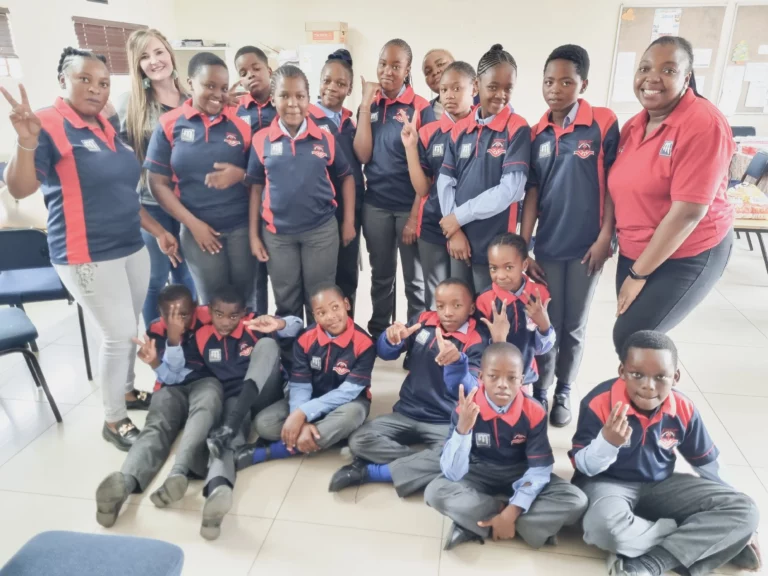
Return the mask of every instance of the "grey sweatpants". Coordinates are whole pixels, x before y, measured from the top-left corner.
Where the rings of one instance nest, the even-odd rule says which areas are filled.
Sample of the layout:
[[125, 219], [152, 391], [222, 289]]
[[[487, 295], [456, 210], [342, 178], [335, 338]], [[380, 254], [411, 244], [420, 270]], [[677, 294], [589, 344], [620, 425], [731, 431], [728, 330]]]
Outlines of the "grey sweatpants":
[[551, 299], [548, 308], [548, 314], [556, 335], [556, 343], [549, 352], [537, 358], [540, 379], [533, 385], [546, 391], [552, 384], [555, 377], [564, 383], [573, 384], [576, 380], [583, 354], [585, 336], [590, 306], [600, 277], [601, 272], [596, 272], [591, 276], [587, 275], [588, 265], [581, 263], [581, 259], [555, 261], [537, 260], [545, 272]]
[[[458, 483], [441, 476], [429, 484], [425, 492], [425, 500], [428, 505], [450, 518], [458, 525], [484, 538], [490, 537], [490, 528], [479, 527], [477, 522], [488, 520], [499, 513], [512, 494], [512, 484], [526, 473], [527, 465], [504, 466], [473, 460], [466, 475]], [[577, 523], [588, 506], [587, 496], [575, 486], [553, 474], [550, 481], [537, 497], [527, 512], [519, 516], [516, 522], [516, 531], [532, 548], [541, 548], [550, 537], [555, 535], [565, 526]]]
[[606, 479], [581, 477], [574, 482], [587, 494], [590, 504], [583, 521], [585, 542], [610, 552], [630, 557], [640, 556], [659, 545], [675, 557], [694, 576], [709, 573], [731, 560], [748, 544], [758, 526], [759, 514], [755, 503], [747, 496], [730, 487], [689, 474], [675, 474], [660, 482], [637, 483]]
[[418, 249], [423, 271], [423, 275], [425, 280], [425, 305], [427, 310], [436, 310], [435, 299], [435, 292], [438, 284], [450, 276], [450, 265], [451, 259], [448, 253], [445, 243], [437, 244], [418, 239]]
[[366, 202], [363, 207], [363, 233], [365, 237], [372, 272], [371, 289], [371, 296], [373, 311], [368, 326], [369, 333], [376, 337], [390, 325], [393, 312], [393, 298], [395, 281], [397, 270], [397, 254], [399, 250], [403, 272], [407, 302], [407, 313], [408, 319], [425, 310], [424, 297], [424, 282], [422, 268], [417, 244], [407, 245], [402, 244], [402, 234], [411, 212], [395, 212], [375, 207]]
[[488, 264], [473, 264], [470, 266], [464, 262], [450, 258], [450, 271], [451, 277], [464, 280], [468, 285], [473, 287], [475, 295], [479, 294], [491, 285], [492, 283]]
[[[247, 442], [251, 431], [252, 415], [257, 414], [283, 395], [282, 380], [280, 368], [280, 350], [276, 341], [268, 338], [261, 338], [251, 353], [249, 367], [246, 374], [245, 379], [253, 380], [259, 390], [259, 394], [243, 420], [240, 429], [230, 443], [230, 449], [225, 450], [219, 458], [211, 461], [205, 483], [204, 494], [208, 494], [208, 487], [213, 480], [222, 479], [234, 486], [236, 476], [235, 459], [235, 452]], [[232, 396], [224, 399], [222, 421], [226, 421], [238, 404], [239, 396]]]
[[292, 315], [304, 319], [304, 307], [306, 306], [307, 326], [314, 321], [311, 312], [310, 294], [318, 284], [335, 283], [339, 245], [339, 230], [335, 217], [331, 217], [327, 222], [315, 229], [299, 234], [274, 234], [262, 226], [262, 237], [269, 256], [267, 266], [273, 289], [277, 316]]
[[[347, 438], [364, 423], [370, 410], [370, 401], [365, 397], [360, 397], [337, 408], [313, 423], [316, 427], [321, 437], [315, 441], [322, 451]], [[255, 421], [256, 430], [259, 437], [273, 442], [281, 439], [282, 428], [290, 413], [289, 401], [283, 398], [258, 414]]]
[[175, 457], [175, 464], [186, 468], [200, 478], [206, 475], [208, 460], [208, 452], [205, 440], [210, 430], [220, 418], [222, 410], [222, 386], [216, 378], [205, 378], [185, 385], [165, 386], [153, 394], [145, 425], [137, 439], [129, 451], [121, 470], [123, 474], [133, 476], [136, 480], [140, 491], [144, 491], [168, 458], [172, 445], [182, 428], [184, 428]]
[[[404, 497], [422, 489], [441, 474], [440, 463], [441, 451], [451, 427], [447, 424], [439, 424], [423, 423], [396, 412], [391, 414], [380, 416], [367, 423], [349, 438], [349, 450], [357, 457], [379, 464], [388, 464], [398, 496]], [[410, 447], [414, 444], [425, 444], [428, 448], [417, 451]]]
[[248, 226], [227, 232], [222, 232], [218, 239], [222, 246], [221, 252], [214, 254], [202, 251], [190, 231], [182, 224], [180, 234], [181, 247], [195, 282], [200, 304], [208, 304], [215, 291], [225, 285], [234, 285], [247, 301], [251, 298], [256, 272], [256, 260], [251, 252]]

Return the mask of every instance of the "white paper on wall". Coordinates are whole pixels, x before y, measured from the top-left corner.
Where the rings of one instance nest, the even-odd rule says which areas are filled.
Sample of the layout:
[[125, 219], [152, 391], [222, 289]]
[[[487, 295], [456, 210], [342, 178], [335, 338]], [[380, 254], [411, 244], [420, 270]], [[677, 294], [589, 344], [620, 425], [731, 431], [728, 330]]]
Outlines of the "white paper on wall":
[[746, 63], [744, 81], [749, 82], [761, 82], [768, 83], [768, 63], [762, 62]]
[[742, 66], [727, 66], [725, 72], [721, 94], [718, 106], [724, 115], [733, 115], [736, 111], [738, 105], [745, 73], [745, 68]]
[[693, 49], [694, 57], [694, 68], [707, 68], [711, 65], [712, 53], [712, 49]]
[[764, 108], [766, 101], [766, 95], [768, 92], [768, 83], [760, 82], [750, 82], [747, 92], [744, 106], [748, 108]]
[[615, 102], [633, 102], [637, 100], [634, 91], [634, 83], [636, 52], [620, 52], [617, 56], [612, 100]]
[[652, 31], [651, 42], [662, 36], [670, 35], [675, 36], [679, 35], [680, 20], [682, 13], [682, 8], [660, 8], [655, 10]]

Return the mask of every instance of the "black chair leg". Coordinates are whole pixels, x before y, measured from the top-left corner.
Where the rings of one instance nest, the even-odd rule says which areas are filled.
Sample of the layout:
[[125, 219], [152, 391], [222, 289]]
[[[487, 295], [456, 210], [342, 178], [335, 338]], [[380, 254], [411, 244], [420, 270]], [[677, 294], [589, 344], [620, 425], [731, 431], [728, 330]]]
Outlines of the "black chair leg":
[[753, 247], [751, 239], [750, 234], [749, 232], [745, 232], [746, 237], [750, 251], [753, 251]]
[[759, 242], [766, 269], [768, 272], [768, 255], [766, 251], [765, 245], [762, 238], [762, 234], [760, 232], [756, 232], [757, 237]]
[[24, 358], [30, 372], [37, 387], [40, 388], [41, 386], [40, 380], [36, 369], [34, 364], [32, 363], [27, 355], [24, 355]]
[[81, 306], [77, 304], [79, 323], [83, 347], [84, 357], [86, 367], [87, 377], [89, 381], [93, 381], [90, 359], [89, 349], [86, 331], [83, 311]]
[[[35, 340], [34, 340], [29, 343], [31, 350], [35, 353], [39, 352], [39, 350]], [[26, 312], [22, 304], [19, 304], [18, 307], [20, 309], [26, 313]]]
[[21, 350], [21, 353], [24, 355], [31, 372], [36, 381], [43, 390], [48, 400], [50, 406], [58, 423], [62, 423], [62, 418], [58, 408], [49, 388], [38, 362], [34, 354], [27, 350]]
[[740, 232], [738, 231], [734, 232], [736, 233], [736, 239], [740, 239]]

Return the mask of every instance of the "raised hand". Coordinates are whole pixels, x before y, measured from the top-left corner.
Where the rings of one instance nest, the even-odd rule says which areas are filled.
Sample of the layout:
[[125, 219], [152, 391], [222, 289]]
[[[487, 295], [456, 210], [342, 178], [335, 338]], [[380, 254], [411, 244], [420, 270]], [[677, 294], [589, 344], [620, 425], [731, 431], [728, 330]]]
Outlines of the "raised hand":
[[39, 118], [32, 110], [29, 102], [26, 90], [22, 84], [19, 85], [21, 103], [14, 99], [11, 95], [5, 88], [0, 87], [0, 91], [12, 109], [9, 117], [21, 145], [26, 148], [34, 148], [37, 144], [37, 139], [41, 130], [41, 122]]
[[493, 343], [504, 342], [505, 343], [511, 327], [507, 313], [507, 300], [505, 299], [501, 304], [500, 309], [497, 311], [495, 304], [492, 308], [492, 322], [486, 318], [481, 318], [482, 322], [488, 327], [491, 334], [491, 338]]
[[614, 406], [607, 420], [603, 427], [602, 432], [604, 439], [617, 448], [622, 446], [630, 440], [632, 434], [632, 430], [627, 419], [627, 415], [630, 405], [617, 402]]
[[160, 365], [160, 361], [158, 357], [155, 340], [151, 338], [147, 337], [145, 341], [138, 338], [132, 338], [132, 341], [139, 347], [137, 351], [137, 357], [154, 369]]
[[404, 114], [404, 121], [403, 128], [401, 132], [401, 138], [403, 145], [407, 148], [415, 148], [418, 146], [419, 136], [416, 120], [417, 118], [415, 113], [412, 119], [408, 121], [407, 114]]
[[460, 360], [461, 356], [461, 353], [455, 345], [450, 341], [444, 339], [441, 328], [438, 326], [436, 330], [436, 337], [438, 348], [438, 354], [435, 360], [439, 366], [446, 366], [454, 363]]
[[541, 332], [544, 332], [548, 331], [551, 325], [546, 307], [550, 301], [544, 302], [540, 295], [540, 291], [537, 287], [535, 296], [531, 295], [525, 305], [527, 316], [534, 322]]
[[480, 411], [479, 405], [474, 402], [474, 398], [477, 392], [478, 388], [473, 389], [465, 397], [463, 384], [459, 384], [458, 409], [459, 419], [456, 428], [457, 432], [462, 435], [466, 435], [473, 429]]
[[396, 346], [408, 338], [422, 327], [422, 323], [418, 323], [409, 328], [400, 322], [396, 322], [386, 329], [386, 337], [389, 343]]
[[375, 82], [366, 82], [365, 78], [361, 76], [362, 88], [362, 95], [361, 106], [368, 107], [373, 104], [381, 90], [380, 84]]
[[187, 328], [187, 323], [180, 313], [180, 303], [173, 303], [170, 305], [166, 323], [167, 327], [167, 337], [168, 345], [177, 346], [181, 343], [183, 335]]
[[243, 323], [248, 328], [265, 334], [269, 334], [285, 328], [286, 324], [285, 320], [269, 315], [263, 315]]

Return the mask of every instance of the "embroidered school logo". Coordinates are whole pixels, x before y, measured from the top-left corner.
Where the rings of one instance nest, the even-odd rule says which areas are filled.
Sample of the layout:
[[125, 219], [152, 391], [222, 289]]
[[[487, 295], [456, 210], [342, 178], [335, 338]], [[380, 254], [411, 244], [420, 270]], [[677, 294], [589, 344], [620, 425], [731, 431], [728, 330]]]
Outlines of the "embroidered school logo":
[[417, 336], [415, 340], [417, 344], [425, 344], [428, 340], [430, 335], [428, 330], [424, 329], [422, 329]]
[[182, 142], [194, 142], [195, 138], [195, 129], [182, 129], [180, 137]]
[[209, 362], [220, 362], [222, 359], [222, 353], [221, 349], [210, 349], [209, 351], [208, 358]]
[[526, 435], [520, 434], [516, 434], [513, 438], [511, 442], [513, 445], [525, 443], [527, 439]]
[[666, 157], [670, 157], [673, 149], [674, 141], [669, 140], [664, 142], [663, 146], [661, 147], [659, 155], [662, 156]]
[[347, 375], [350, 371], [346, 362], [347, 361], [339, 360], [332, 370], [341, 376]]
[[440, 143], [442, 144], [435, 144], [432, 149], [432, 156], [435, 157], [443, 157], [444, 155], [444, 144]]
[[314, 356], [313, 356], [311, 360], [311, 369], [316, 370], [321, 370], [322, 368], [322, 358]]
[[581, 140], [578, 144], [577, 150], [573, 154], [583, 159], [585, 159], [596, 154], [592, 149], [592, 140]]
[[320, 158], [325, 158], [328, 156], [324, 149], [322, 145], [314, 145], [313, 147], [312, 154]]
[[82, 140], [82, 145], [88, 150], [92, 152], [99, 152], [100, 148], [96, 141], [92, 139], [85, 139], [87, 140]]
[[251, 116], [249, 115], [241, 115], [240, 118], [242, 120], [245, 122], [250, 126], [251, 124]]
[[371, 113], [371, 122], [377, 122], [379, 117], [379, 113], [378, 111], [376, 112]]
[[242, 342], [244, 343], [240, 343], [239, 351], [239, 355], [242, 357], [247, 357], [251, 355], [253, 349], [252, 345], [251, 347], [248, 343]]
[[545, 142], [540, 145], [539, 153], [539, 157], [542, 158], [546, 158], [551, 156], [551, 143], [549, 142]]
[[477, 447], [491, 447], [491, 438], [489, 433], [474, 433], [475, 442]]
[[664, 448], [668, 450], [672, 449], [679, 444], [679, 441], [676, 434], [676, 430], [670, 429], [662, 430], [662, 432], [659, 441], [659, 445]]
[[400, 108], [394, 118], [397, 121], [401, 123], [407, 123], [409, 120], [408, 115], [406, 109], [402, 108]]
[[465, 143], [467, 144], [463, 144], [460, 153], [460, 158], [469, 158], [471, 155], [472, 148], [472, 144], [470, 143]]
[[331, 133], [329, 126], [325, 125], [326, 124], [323, 124], [319, 125], [319, 127], [320, 129], [325, 131], [329, 133]]
[[281, 142], [275, 142], [271, 144], [270, 153], [271, 156], [279, 156], [283, 154], [283, 143]]
[[486, 152], [491, 155], [495, 158], [497, 158], [505, 154], [506, 150], [505, 146], [506, 144], [504, 139], [494, 139], [490, 147]]
[[241, 146], [242, 144], [241, 142], [234, 133], [227, 133], [224, 142], [233, 147]]

